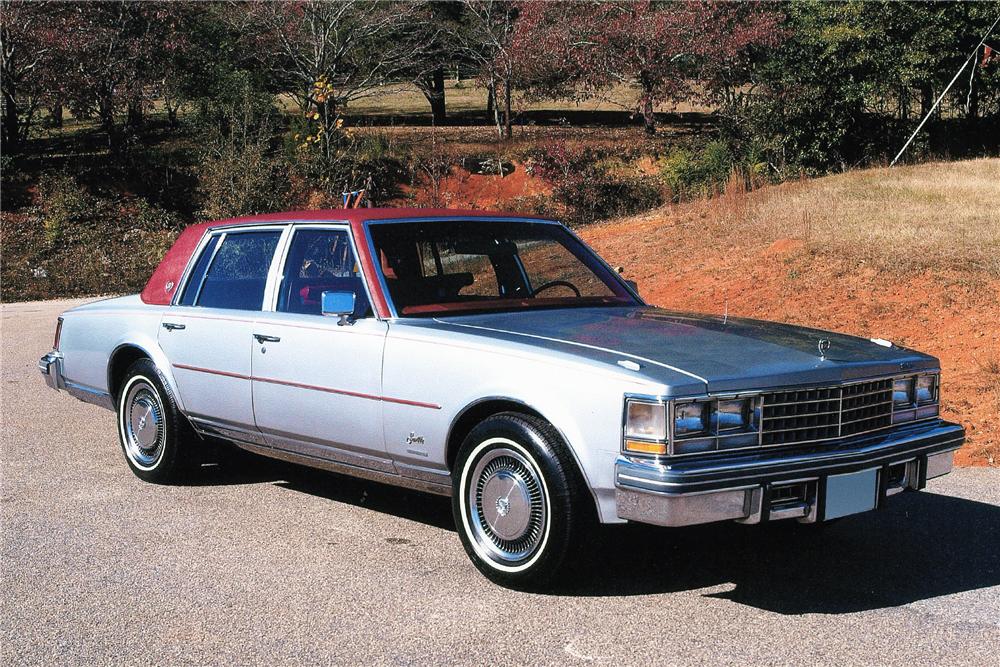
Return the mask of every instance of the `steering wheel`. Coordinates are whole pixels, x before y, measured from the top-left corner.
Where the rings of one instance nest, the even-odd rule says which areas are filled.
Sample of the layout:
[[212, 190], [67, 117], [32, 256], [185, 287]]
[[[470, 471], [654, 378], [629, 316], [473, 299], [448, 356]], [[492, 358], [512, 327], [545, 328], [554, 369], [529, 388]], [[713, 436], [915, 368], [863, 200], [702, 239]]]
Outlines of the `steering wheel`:
[[582, 295], [580, 290], [572, 283], [564, 280], [555, 280], [544, 284], [534, 289], [533, 289], [530, 296], [533, 297], [545, 290], [556, 287], [566, 287], [570, 289], [574, 292], [576, 297], [581, 297]]

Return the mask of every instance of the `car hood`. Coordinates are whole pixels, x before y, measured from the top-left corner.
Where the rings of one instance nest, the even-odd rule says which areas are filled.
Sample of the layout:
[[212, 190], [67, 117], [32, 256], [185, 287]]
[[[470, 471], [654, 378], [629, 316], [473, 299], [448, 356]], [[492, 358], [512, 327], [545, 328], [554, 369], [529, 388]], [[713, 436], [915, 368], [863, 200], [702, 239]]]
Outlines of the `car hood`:
[[[437, 322], [470, 330], [533, 339], [541, 344], [573, 347], [576, 354], [606, 357], [609, 352], [638, 363], [640, 372], [655, 380], [658, 375], [681, 373], [702, 382], [708, 392], [726, 392], [815, 383], [835, 383], [938, 367], [938, 361], [930, 356], [893, 345], [878, 344], [868, 339], [767, 321], [676, 312], [650, 307], [592, 308], [526, 311], [442, 318]], [[828, 348], [821, 354], [821, 341], [828, 341]]]

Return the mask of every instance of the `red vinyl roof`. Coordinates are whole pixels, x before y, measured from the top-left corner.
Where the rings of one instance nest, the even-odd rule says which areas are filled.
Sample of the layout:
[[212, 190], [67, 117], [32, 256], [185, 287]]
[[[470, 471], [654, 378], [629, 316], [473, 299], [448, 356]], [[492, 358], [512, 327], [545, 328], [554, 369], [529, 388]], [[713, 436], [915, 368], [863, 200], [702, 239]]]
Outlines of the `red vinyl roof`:
[[[358, 209], [332, 209], [284, 212], [232, 218], [193, 224], [183, 231], [165, 255], [142, 291], [140, 297], [144, 303], [159, 305], [167, 305], [171, 302], [185, 268], [206, 231], [211, 228], [271, 222], [349, 222], [356, 230], [364, 221], [373, 220], [453, 217], [464, 218], [489, 218], [504, 217], [538, 219], [547, 219], [539, 216], [477, 210], [411, 208], [362, 208]], [[365, 244], [362, 235], [356, 233], [358, 246]], [[385, 307], [377, 297], [375, 305], [379, 311]], [[358, 249], [367, 256], [367, 247]]]
[[540, 219], [552, 219], [520, 213], [499, 212], [476, 210], [413, 208], [361, 208], [357, 209], [330, 209], [283, 212], [226, 219], [201, 224], [213, 227], [242, 224], [276, 222], [361, 222], [372, 220], [422, 218], [453, 217], [471, 218], [480, 217], [494, 218], [499, 217]]

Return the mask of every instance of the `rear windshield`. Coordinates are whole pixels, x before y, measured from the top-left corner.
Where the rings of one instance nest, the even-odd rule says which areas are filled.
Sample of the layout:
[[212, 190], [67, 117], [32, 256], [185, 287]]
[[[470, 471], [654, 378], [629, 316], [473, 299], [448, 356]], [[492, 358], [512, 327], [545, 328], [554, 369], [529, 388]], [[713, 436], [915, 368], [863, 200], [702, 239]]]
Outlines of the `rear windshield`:
[[389, 294], [400, 316], [434, 316], [442, 313], [615, 305], [633, 305], [637, 303], [618, 278], [588, 249], [560, 225], [541, 223], [448, 220], [438, 221], [375, 224], [370, 227], [374, 247]]

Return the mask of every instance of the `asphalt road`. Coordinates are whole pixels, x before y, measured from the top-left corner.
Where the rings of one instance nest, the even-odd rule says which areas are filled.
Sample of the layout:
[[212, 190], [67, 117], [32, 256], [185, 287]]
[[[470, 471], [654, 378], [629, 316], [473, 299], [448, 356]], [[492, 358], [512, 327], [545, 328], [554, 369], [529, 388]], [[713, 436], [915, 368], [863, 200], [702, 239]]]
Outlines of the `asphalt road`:
[[233, 663], [698, 664], [998, 664], [1000, 649], [1000, 470], [964, 469], [931, 483], [928, 492], [903, 494], [884, 511], [849, 518], [818, 534], [728, 524], [671, 531], [631, 526], [599, 530], [573, 583], [545, 595], [500, 589], [480, 576], [468, 561], [456, 536], [447, 500], [251, 457], [204, 471], [191, 486], [168, 487], [145, 484], [130, 473], [119, 451], [112, 414], [46, 388], [36, 368], [37, 358], [49, 349], [55, 318], [71, 301], [2, 306], [2, 430], [0, 660], [3, 665], [69, 663]]

